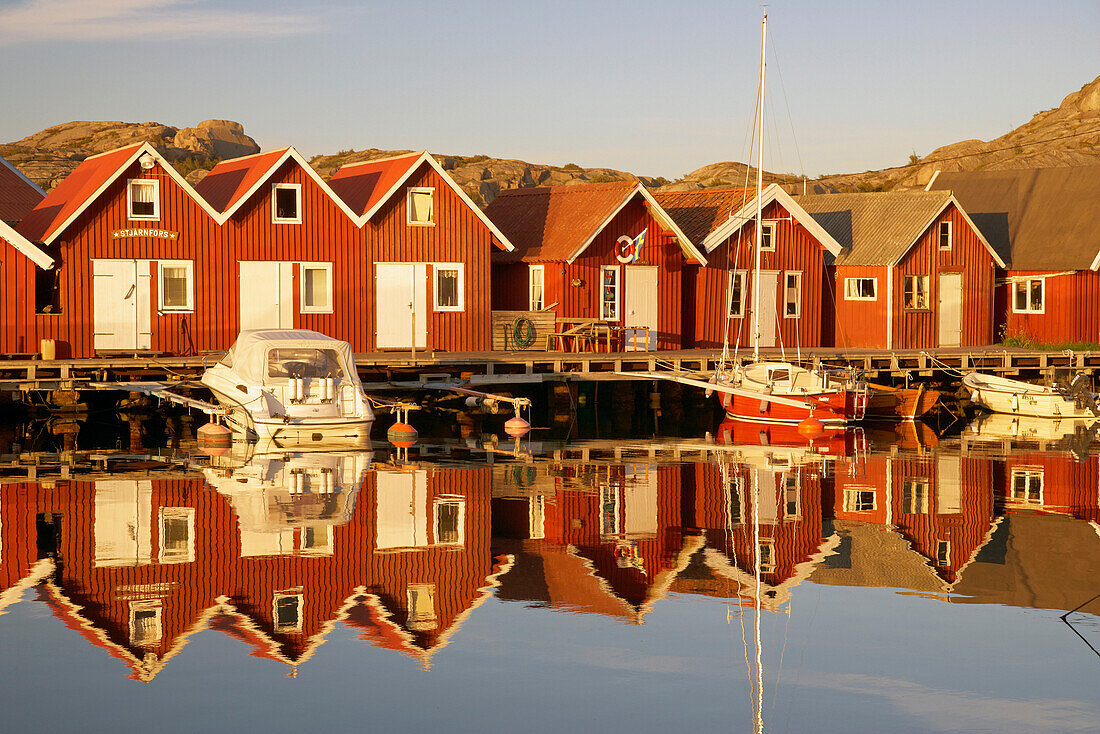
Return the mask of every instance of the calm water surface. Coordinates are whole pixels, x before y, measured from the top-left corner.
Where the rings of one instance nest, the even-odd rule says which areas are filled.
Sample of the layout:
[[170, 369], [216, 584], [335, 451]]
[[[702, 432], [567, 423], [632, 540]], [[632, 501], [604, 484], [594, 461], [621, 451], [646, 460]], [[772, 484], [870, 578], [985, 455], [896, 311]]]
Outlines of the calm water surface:
[[1026, 431], [987, 423], [949, 439], [909, 427], [822, 437], [811, 446], [785, 431], [724, 424], [712, 438], [523, 443], [518, 457], [512, 444], [430, 447], [403, 459], [380, 447], [374, 452], [297, 453], [238, 446], [221, 457], [196, 456], [190, 466], [115, 464], [109, 472], [33, 481], [8, 476], [0, 487], [0, 711], [3, 731], [313, 731], [343, 728], [382, 731], [754, 731], [756, 680], [760, 680], [764, 732], [1099, 731], [1100, 720], [1100, 456], [1082, 435]]

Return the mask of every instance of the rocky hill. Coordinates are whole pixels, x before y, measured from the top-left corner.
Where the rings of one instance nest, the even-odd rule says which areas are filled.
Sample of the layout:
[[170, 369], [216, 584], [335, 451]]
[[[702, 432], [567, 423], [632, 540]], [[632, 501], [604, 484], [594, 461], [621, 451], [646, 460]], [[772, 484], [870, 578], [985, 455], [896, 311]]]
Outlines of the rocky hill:
[[157, 123], [92, 122], [76, 121], [54, 126], [14, 142], [0, 145], [0, 155], [16, 166], [28, 177], [47, 190], [53, 187], [87, 157], [135, 143], [149, 142], [184, 173], [211, 168], [218, 160], [252, 154], [261, 151], [255, 141], [246, 135], [240, 123], [222, 120], [207, 120], [193, 127], [181, 129]]
[[[923, 186], [935, 170], [968, 170], [1100, 164], [1100, 76], [1066, 97], [1057, 108], [1041, 112], [1012, 132], [990, 141], [970, 140], [944, 146], [903, 166], [874, 171], [823, 176], [809, 182], [809, 192], [885, 190]], [[48, 190], [87, 156], [139, 141], [149, 141], [194, 182], [219, 160], [259, 152], [256, 142], [245, 134], [241, 123], [210, 119], [194, 127], [181, 129], [157, 123], [73, 122], [55, 126], [15, 142], [0, 145], [0, 153], [28, 176]], [[484, 156], [460, 156], [436, 153], [436, 157], [477, 204], [487, 205], [501, 190], [532, 186], [577, 184], [635, 179], [654, 189], [680, 190], [722, 186], [741, 186], [755, 177], [755, 170], [742, 163], [726, 162], [706, 165], [674, 181], [606, 168], [583, 168], [574, 164], [557, 166]], [[370, 149], [315, 156], [310, 162], [325, 179], [345, 163], [383, 158], [411, 151]], [[798, 176], [764, 172], [765, 182], [777, 182], [801, 192], [804, 184]]]

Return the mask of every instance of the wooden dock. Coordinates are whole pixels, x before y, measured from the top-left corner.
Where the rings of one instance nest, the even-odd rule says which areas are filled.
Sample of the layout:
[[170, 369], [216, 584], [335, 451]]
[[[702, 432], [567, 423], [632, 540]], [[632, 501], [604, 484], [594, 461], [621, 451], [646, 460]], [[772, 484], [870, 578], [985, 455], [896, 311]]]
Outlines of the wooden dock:
[[[458, 380], [473, 386], [514, 385], [568, 381], [617, 381], [634, 379], [622, 372], [694, 372], [706, 375], [713, 373], [721, 354], [717, 349], [649, 352], [434, 352], [388, 352], [355, 354], [358, 371], [368, 392], [415, 388], [431, 382]], [[801, 351], [801, 364], [856, 369], [873, 380], [951, 380], [973, 370], [1026, 379], [1048, 378], [1063, 370], [1093, 373], [1100, 370], [1100, 352], [1056, 352], [988, 347], [982, 348], [895, 351], [822, 348]], [[216, 353], [200, 356], [133, 355], [63, 360], [17, 359], [0, 360], [0, 392], [15, 392], [89, 389], [92, 382], [113, 383], [161, 381], [169, 383], [197, 378], [222, 355]], [[762, 350], [762, 358], [781, 358], [779, 350]], [[737, 361], [749, 361], [752, 353], [742, 349]], [[788, 351], [786, 357], [793, 362], [796, 355]]]

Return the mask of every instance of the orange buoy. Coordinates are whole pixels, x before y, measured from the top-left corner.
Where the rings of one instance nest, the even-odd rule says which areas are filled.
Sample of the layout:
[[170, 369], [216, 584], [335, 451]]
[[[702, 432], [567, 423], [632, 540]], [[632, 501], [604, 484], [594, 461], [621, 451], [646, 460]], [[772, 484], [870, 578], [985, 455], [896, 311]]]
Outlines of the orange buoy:
[[797, 427], [798, 433], [804, 437], [812, 441], [820, 437], [824, 432], [824, 424], [812, 414], [800, 422]]
[[408, 448], [414, 445], [418, 439], [418, 432], [414, 427], [401, 421], [397, 421], [387, 430], [387, 439], [395, 446], [399, 448]]
[[211, 422], [199, 427], [196, 432], [197, 445], [200, 450], [210, 456], [219, 456], [225, 453], [230, 448], [232, 440], [232, 432], [224, 425]]
[[531, 428], [530, 423], [517, 415], [505, 422], [504, 430], [506, 434], [514, 438], [519, 438], [527, 434]]

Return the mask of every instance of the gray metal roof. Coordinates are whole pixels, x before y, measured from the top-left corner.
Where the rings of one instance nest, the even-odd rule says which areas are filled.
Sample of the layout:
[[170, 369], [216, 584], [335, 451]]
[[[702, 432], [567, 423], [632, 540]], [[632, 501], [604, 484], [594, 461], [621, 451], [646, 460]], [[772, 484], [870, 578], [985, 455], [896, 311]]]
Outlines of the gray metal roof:
[[807, 195], [791, 197], [804, 209], [843, 247], [843, 251], [836, 259], [837, 265], [895, 265], [924, 232], [951, 199], [951, 191], [881, 192]]
[[1100, 199], [1100, 165], [1055, 168], [939, 173], [932, 185], [935, 190], [950, 190], [991, 244], [1015, 270], [1084, 270], [1090, 267], [1100, 252], [1100, 228], [1097, 224], [1097, 204]]

